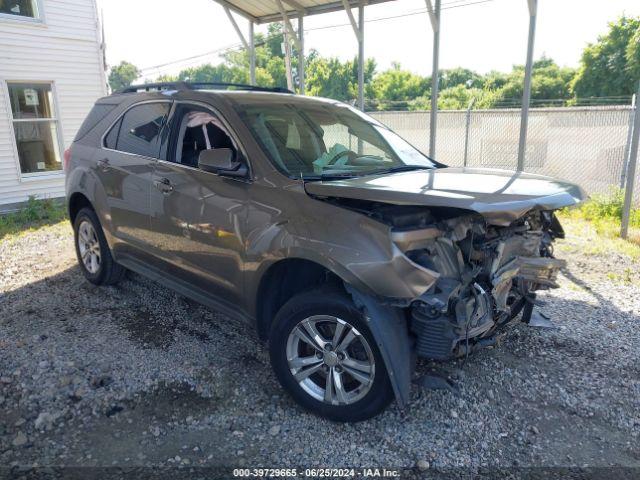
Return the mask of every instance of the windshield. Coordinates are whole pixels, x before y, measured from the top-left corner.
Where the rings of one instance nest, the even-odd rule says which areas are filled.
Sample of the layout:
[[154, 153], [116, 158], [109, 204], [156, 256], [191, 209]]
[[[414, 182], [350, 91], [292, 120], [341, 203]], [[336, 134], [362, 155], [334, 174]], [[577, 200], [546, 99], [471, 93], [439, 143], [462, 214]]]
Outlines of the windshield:
[[406, 169], [435, 168], [435, 164], [424, 155], [386, 127], [346, 105], [317, 102], [313, 104], [251, 104], [239, 105], [239, 113], [274, 165], [292, 178], [314, 179], [335, 176], [357, 176]]

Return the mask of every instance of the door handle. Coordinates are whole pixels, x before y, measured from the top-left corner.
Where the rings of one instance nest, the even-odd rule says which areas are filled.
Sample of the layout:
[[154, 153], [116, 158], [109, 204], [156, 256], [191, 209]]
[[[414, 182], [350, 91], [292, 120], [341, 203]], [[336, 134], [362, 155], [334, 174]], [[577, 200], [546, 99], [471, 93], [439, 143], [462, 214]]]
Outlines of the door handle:
[[99, 168], [104, 172], [107, 172], [111, 168], [109, 164], [109, 160], [106, 158], [102, 159], [99, 159], [97, 163]]
[[173, 190], [174, 188], [170, 181], [166, 178], [162, 178], [162, 179], [154, 181], [154, 186], [160, 191], [164, 194], [170, 194]]

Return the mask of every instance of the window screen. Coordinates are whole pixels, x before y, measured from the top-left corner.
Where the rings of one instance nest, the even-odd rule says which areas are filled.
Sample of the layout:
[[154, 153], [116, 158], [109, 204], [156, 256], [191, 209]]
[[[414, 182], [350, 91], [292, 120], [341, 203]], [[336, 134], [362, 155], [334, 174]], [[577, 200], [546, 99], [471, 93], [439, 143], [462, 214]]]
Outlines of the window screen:
[[117, 140], [116, 150], [149, 157], [154, 158], [158, 158], [160, 145], [160, 134], [165, 124], [170, 107], [170, 103], [164, 102], [162, 103], [149, 103], [136, 106], [127, 111], [122, 119]]

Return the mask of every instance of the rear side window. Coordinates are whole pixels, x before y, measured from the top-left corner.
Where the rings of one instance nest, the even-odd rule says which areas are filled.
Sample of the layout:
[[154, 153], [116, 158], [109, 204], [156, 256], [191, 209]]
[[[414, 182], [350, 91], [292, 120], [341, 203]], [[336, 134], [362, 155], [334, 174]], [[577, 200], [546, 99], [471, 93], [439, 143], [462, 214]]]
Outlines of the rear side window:
[[122, 118], [114, 125], [105, 138], [105, 146], [119, 151], [154, 158], [158, 158], [160, 146], [160, 135], [165, 125], [170, 108], [170, 103], [164, 102], [160, 103], [148, 103], [136, 106], [127, 111]]
[[116, 104], [95, 104], [90, 112], [82, 124], [80, 128], [77, 133], [74, 141], [78, 141], [82, 138], [91, 130], [117, 106]]

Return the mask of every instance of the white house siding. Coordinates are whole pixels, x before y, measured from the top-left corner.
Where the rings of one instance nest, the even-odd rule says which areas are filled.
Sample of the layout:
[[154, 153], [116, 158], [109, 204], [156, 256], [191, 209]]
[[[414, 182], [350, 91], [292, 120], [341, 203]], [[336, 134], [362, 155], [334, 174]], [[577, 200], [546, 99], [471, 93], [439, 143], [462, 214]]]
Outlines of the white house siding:
[[79, 127], [96, 99], [106, 94], [106, 90], [99, 36], [98, 21], [95, 0], [41, 0], [40, 5], [43, 11], [41, 23], [32, 22], [0, 16], [0, 206], [26, 201], [31, 194], [40, 197], [59, 197], [64, 195], [64, 176], [62, 172], [24, 175], [20, 171], [11, 118], [11, 109], [8, 99], [7, 82], [52, 82], [56, 113], [62, 141], [60, 156], [71, 143]]

